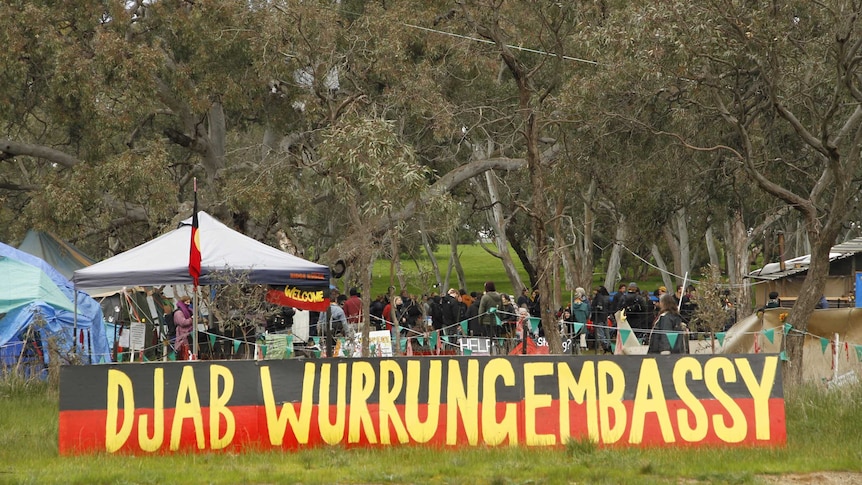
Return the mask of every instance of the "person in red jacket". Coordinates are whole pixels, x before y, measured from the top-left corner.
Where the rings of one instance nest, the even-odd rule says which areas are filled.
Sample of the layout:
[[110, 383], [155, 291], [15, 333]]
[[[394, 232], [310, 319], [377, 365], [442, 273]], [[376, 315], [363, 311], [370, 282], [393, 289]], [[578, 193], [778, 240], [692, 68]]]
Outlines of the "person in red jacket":
[[344, 303], [343, 307], [348, 323], [353, 328], [354, 332], [358, 332], [362, 321], [362, 302], [357, 288], [354, 287], [349, 289], [349, 297]]

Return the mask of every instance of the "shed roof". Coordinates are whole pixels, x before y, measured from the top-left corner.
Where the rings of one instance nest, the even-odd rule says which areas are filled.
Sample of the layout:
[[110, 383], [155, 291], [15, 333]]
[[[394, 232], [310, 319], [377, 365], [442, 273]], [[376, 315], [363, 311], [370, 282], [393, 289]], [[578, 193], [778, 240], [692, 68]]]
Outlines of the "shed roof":
[[[779, 262], [769, 263], [759, 269], [750, 272], [747, 276], [754, 279], [773, 281], [807, 271], [810, 264], [810, 254], [786, 260], [785, 261], [785, 268], [782, 272]], [[862, 236], [836, 245], [831, 248], [829, 257], [830, 262], [852, 256], [862, 251]]]

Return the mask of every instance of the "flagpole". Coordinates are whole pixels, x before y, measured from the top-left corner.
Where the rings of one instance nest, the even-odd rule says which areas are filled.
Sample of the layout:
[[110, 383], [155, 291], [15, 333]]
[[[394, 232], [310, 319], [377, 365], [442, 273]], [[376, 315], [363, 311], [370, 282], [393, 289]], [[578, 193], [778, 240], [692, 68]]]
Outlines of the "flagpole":
[[198, 295], [197, 286], [193, 286], [193, 306], [192, 310], [193, 320], [193, 350], [194, 360], [198, 360], [198, 344], [199, 346], [198, 337]]
[[196, 176], [193, 180], [194, 198], [190, 243], [189, 272], [193, 282], [193, 299], [192, 318], [193, 322], [192, 337], [192, 359], [197, 360], [199, 351], [198, 332], [198, 291], [199, 279], [201, 272], [201, 253], [199, 243], [199, 236], [197, 233], [199, 224], [198, 215], [197, 184]]

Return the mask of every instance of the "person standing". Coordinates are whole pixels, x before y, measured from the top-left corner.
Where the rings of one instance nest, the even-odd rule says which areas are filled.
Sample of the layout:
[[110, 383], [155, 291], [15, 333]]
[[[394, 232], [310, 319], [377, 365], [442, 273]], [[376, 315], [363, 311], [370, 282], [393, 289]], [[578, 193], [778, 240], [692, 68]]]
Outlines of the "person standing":
[[192, 309], [189, 305], [190, 299], [189, 295], [183, 295], [178, 302], [173, 314], [173, 321], [176, 329], [175, 352], [176, 350], [178, 360], [188, 360], [189, 354], [189, 335], [192, 333], [193, 321]]
[[626, 319], [637, 338], [642, 341], [646, 334], [650, 324], [646, 319], [646, 304], [643, 299], [635, 282], [630, 282], [627, 288], [623, 302], [623, 310], [625, 310]]
[[592, 313], [593, 324], [596, 340], [596, 350], [598, 352], [600, 348], [602, 352], [607, 353], [611, 351], [611, 331], [608, 322], [611, 305], [609, 292], [606, 287], [600, 286], [597, 290], [591, 307]]
[[576, 287], [574, 294], [574, 299], [571, 308], [571, 319], [572, 323], [567, 330], [568, 334], [572, 337], [574, 344], [574, 338], [578, 336], [575, 333], [573, 323], [582, 323], [584, 326], [581, 331], [580, 345], [581, 349], [586, 349], [587, 345], [586, 338], [586, 325], [590, 315], [590, 305], [587, 300], [584, 288]]
[[460, 322], [463, 314], [465, 314], [458, 290], [451, 287], [441, 301], [442, 329], [444, 335], [453, 335], [458, 333], [458, 327], [456, 327]]
[[[481, 298], [478, 312], [482, 335], [486, 337], [492, 338], [496, 336], [496, 311], [502, 307], [502, 300], [501, 296], [496, 290], [495, 283], [491, 281], [487, 281], [484, 285], [484, 293]], [[490, 310], [493, 308], [493, 312]]]
[[[665, 354], [669, 353], [680, 354], [688, 353], [688, 337], [685, 335], [687, 328], [677, 308], [676, 302], [672, 295], [666, 294], [660, 298], [659, 305], [660, 313], [649, 335], [648, 344], [648, 353], [659, 354]], [[670, 333], [677, 333], [677, 338], [672, 346], [669, 337]]]
[[352, 286], [349, 291], [349, 297], [345, 302], [343, 306], [344, 311], [347, 321], [352, 327], [354, 332], [358, 331], [359, 328], [362, 321], [362, 308], [363, 304], [357, 288]]
[[528, 292], [528, 290], [525, 286], [521, 291], [521, 295], [517, 298], [516, 302], [517, 308], [529, 308], [530, 303], [531, 301]]

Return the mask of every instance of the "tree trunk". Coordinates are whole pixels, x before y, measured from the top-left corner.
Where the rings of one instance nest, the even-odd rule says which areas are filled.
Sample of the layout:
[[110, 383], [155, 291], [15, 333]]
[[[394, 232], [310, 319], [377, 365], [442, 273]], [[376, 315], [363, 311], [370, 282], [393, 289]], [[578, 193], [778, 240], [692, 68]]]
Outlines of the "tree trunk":
[[424, 248], [431, 264], [436, 281], [436, 285], [439, 291], [443, 291], [441, 288], [443, 284], [438, 263], [433, 251], [430, 240], [425, 229], [424, 219], [419, 219], [420, 233], [423, 245]]
[[731, 221], [725, 224], [725, 244], [729, 268], [729, 279], [733, 289], [738, 319], [744, 318], [752, 313], [753, 306], [749, 280], [746, 276], [748, 272], [748, 263], [750, 256], [749, 246], [750, 240], [743, 221], [741, 212], [737, 210], [733, 215]]
[[832, 246], [831, 242], [823, 241], [823, 236], [813, 244], [810, 265], [795, 303], [786, 322], [792, 325], [794, 331], [787, 333], [786, 351], [788, 360], [784, 364], [784, 380], [786, 384], [797, 385], [802, 384], [803, 374], [803, 347], [810, 317], [822, 295], [828, 273], [829, 259], [829, 252]]
[[489, 221], [494, 229], [494, 239], [504, 268], [515, 293], [518, 293], [523, 284], [511, 257], [508, 240], [506, 233], [506, 227], [507, 223], [505, 219], [499, 197], [496, 181], [496, 174], [491, 170], [485, 172], [485, 176], [491, 208], [489, 216]]
[[454, 232], [450, 237], [450, 254], [458, 277], [459, 287], [461, 289], [466, 289], [466, 280], [464, 272], [460, 262], [460, 259], [458, 253], [458, 245], [456, 236]]
[[674, 293], [675, 286], [671, 275], [668, 271], [667, 266], [661, 254], [657, 245], [654, 242], [651, 246], [652, 255], [656, 262], [656, 266], [660, 269], [663, 285], [667, 288], [670, 293]]
[[614, 237], [614, 242], [608, 262], [604, 286], [610, 291], [614, 291], [616, 284], [620, 280], [621, 252], [627, 236], [626, 224], [624, 216], [620, 216], [616, 229]]
[[721, 268], [720, 260], [718, 254], [717, 248], [716, 247], [714, 233], [712, 225], [707, 228], [705, 235], [705, 240], [707, 248], [710, 264], [718, 268]]

